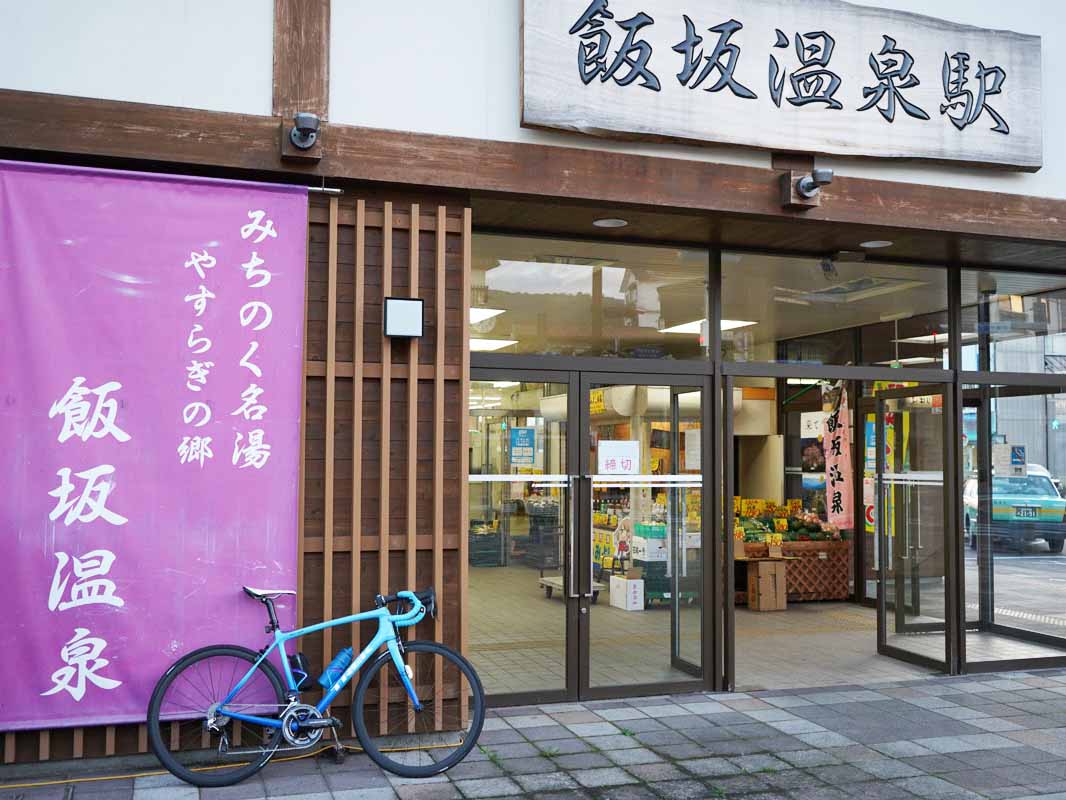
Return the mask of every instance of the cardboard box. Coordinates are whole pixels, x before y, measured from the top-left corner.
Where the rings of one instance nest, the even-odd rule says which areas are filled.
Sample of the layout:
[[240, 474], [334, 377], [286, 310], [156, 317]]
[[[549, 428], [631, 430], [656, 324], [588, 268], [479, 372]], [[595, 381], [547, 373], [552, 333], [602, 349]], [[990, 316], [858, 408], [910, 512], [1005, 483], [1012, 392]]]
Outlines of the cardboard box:
[[633, 559], [640, 561], [668, 561], [668, 556], [665, 539], [647, 539], [642, 537], [634, 536], [632, 540], [631, 553]]
[[621, 576], [613, 575], [610, 579], [610, 606], [629, 611], [644, 611], [644, 583], [642, 579], [634, 580]]
[[787, 609], [787, 594], [784, 561], [760, 560], [748, 562], [748, 608], [758, 611], [778, 611]]

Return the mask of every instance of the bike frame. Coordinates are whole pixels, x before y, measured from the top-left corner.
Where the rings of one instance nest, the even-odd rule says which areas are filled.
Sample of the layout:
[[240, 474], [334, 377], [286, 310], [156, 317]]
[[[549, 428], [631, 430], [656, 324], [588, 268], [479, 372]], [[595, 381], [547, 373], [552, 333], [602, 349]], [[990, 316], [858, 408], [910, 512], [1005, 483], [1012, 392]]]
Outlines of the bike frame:
[[332, 627], [375, 619], [378, 623], [377, 633], [333, 684], [315, 707], [322, 714], [362, 667], [385, 645], [391, 656], [415, 710], [422, 711], [422, 706], [408, 677], [398, 642], [397, 628], [409, 627], [416, 624], [424, 617], [426, 609], [413, 592], [397, 592], [397, 597], [412, 604], [412, 609], [402, 614], [393, 614], [385, 607], [316, 624], [286, 632], [275, 628], [273, 642], [260, 656], [219, 705], [217, 712], [221, 715], [244, 722], [275, 728], [283, 726], [281, 720], [240, 713], [226, 708], [226, 704], [230, 702], [252, 678], [259, 666], [276, 649], [280, 648], [280, 659], [290, 695], [299, 696], [300, 691], [296, 686], [285, 648], [285, 642]]

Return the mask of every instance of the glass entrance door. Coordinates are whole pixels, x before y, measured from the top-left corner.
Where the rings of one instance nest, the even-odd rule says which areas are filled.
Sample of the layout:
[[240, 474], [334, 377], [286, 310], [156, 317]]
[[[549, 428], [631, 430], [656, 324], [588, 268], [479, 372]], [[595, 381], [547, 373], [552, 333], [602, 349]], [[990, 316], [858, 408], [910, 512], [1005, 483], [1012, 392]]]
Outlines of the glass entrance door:
[[628, 690], [635, 692], [698, 681], [702, 674], [703, 554], [703, 388], [672, 383], [660, 376], [648, 376], [643, 382], [613, 383], [609, 377], [584, 374], [581, 383], [581, 467], [576, 568], [583, 657], [580, 666], [582, 696], [596, 697]]
[[948, 667], [948, 573], [951, 494], [945, 478], [950, 395], [940, 384], [875, 391], [875, 441], [876, 453], [874, 521], [877, 556], [878, 652], [946, 671]]

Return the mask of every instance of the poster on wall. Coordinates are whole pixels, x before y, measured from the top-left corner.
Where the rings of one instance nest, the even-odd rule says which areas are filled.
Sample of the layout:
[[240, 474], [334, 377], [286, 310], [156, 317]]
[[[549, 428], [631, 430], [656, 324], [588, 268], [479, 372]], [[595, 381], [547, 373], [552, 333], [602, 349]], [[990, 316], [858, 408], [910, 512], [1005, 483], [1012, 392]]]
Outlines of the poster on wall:
[[[295, 589], [307, 205], [306, 188], [0, 162], [0, 373], [0, 440], [6, 444], [0, 479], [7, 492], [0, 518], [0, 558], [7, 567], [0, 639], [14, 648], [0, 668], [6, 698], [0, 705], [0, 730], [142, 722], [153, 685], [165, 669], [184, 653], [217, 642], [263, 646], [264, 607], [241, 594], [241, 586]], [[292, 602], [278, 608], [284, 626], [294, 621]]]
[[509, 446], [510, 462], [511, 467], [531, 467], [535, 465], [536, 447], [536, 429], [532, 427], [511, 427], [510, 432]]
[[825, 462], [826, 511], [828, 522], [843, 530], [851, 530], [854, 526], [854, 474], [852, 468], [852, 456], [851, 418], [846, 390], [842, 382], [835, 384], [822, 384], [823, 406], [827, 412], [823, 424], [823, 447]]
[[825, 454], [822, 437], [826, 412], [801, 412], [800, 419], [801, 470], [802, 503], [804, 508], [823, 514], [825, 510]]

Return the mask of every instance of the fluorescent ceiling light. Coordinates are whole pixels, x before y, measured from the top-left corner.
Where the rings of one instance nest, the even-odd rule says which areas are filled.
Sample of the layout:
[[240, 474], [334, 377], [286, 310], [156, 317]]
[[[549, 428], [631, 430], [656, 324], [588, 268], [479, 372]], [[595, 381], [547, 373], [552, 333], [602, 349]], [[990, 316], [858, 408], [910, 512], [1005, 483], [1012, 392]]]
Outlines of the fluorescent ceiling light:
[[772, 299], [776, 302], [804, 306], [809, 306], [811, 305], [810, 301], [792, 297], [784, 296], [776, 296]]
[[[701, 334], [707, 323], [707, 319], [700, 319], [658, 330], [661, 333]], [[753, 321], [730, 320], [724, 319], [721, 322], [721, 330], [725, 331], [745, 327], [756, 325], [757, 323]]]
[[885, 240], [872, 240], [870, 241], [863, 242], [858, 246], [868, 249], [876, 249], [889, 247], [895, 244], [891, 241]]
[[472, 338], [470, 341], [470, 350], [473, 352], [487, 352], [502, 349], [517, 344], [517, 340], [502, 339]]
[[469, 310], [469, 320], [471, 324], [475, 324], [480, 323], [506, 312], [502, 309], [481, 308], [471, 307]]
[[621, 228], [628, 225], [628, 221], [620, 218], [601, 218], [593, 221], [591, 225], [601, 228]]
[[[949, 336], [948, 331], [944, 331], [940, 333], [896, 339], [892, 341], [900, 343], [929, 344], [947, 344]], [[971, 341], [978, 339], [978, 334], [974, 332], [963, 332], [961, 335], [961, 341]]]
[[788, 378], [786, 382], [789, 385], [813, 385], [821, 383], [821, 379], [809, 378]]
[[939, 363], [941, 359], [923, 356], [912, 357], [893, 359], [877, 362], [876, 363], [880, 365], [893, 365], [898, 364], [904, 366], [908, 366], [931, 363]]
[[508, 388], [520, 385], [520, 382], [516, 381], [496, 381], [492, 383], [493, 388]]

